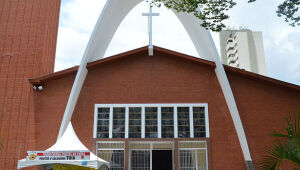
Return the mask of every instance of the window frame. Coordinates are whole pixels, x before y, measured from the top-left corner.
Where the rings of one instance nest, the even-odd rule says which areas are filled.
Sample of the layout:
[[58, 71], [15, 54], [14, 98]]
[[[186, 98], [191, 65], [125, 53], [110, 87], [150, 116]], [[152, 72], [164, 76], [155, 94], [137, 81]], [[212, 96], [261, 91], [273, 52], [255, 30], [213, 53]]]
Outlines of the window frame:
[[112, 139], [113, 113], [112, 111], [114, 107], [125, 107], [125, 138], [129, 138], [129, 107], [141, 107], [142, 111], [141, 120], [141, 138], [145, 138], [145, 107], [157, 107], [158, 109], [157, 121], [158, 137], [156, 138], [162, 138], [161, 117], [161, 107], [173, 107], [174, 109], [174, 117], [173, 121], [174, 125], [174, 137], [172, 138], [178, 138], [178, 121], [177, 108], [180, 107], [189, 107], [190, 113], [189, 111], [190, 117], [190, 137], [188, 138], [194, 138], [193, 114], [193, 107], [204, 107], [205, 111], [205, 120], [206, 134], [206, 138], [210, 138], [209, 127], [209, 126], [208, 103], [156, 103], [158, 104], [155, 103], [151, 104], [95, 104], [94, 113], [94, 121], [93, 138], [97, 139], [97, 128], [98, 112], [98, 108], [101, 107], [106, 108], [110, 108], [109, 127], [109, 139]]

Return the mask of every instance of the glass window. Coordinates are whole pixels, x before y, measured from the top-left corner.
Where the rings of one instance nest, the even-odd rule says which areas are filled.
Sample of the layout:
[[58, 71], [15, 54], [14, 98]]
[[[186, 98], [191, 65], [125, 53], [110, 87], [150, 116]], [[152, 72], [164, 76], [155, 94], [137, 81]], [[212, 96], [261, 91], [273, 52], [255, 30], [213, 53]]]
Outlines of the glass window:
[[161, 121], [162, 129], [161, 127], [162, 133], [162, 138], [173, 138], [174, 136], [174, 108], [172, 107], [162, 107], [161, 110]]
[[125, 136], [125, 107], [114, 107], [113, 110], [113, 138], [124, 138]]
[[98, 143], [97, 148], [97, 155], [98, 157], [107, 161], [110, 163], [110, 170], [124, 170], [124, 144], [122, 143]]
[[157, 128], [157, 109], [158, 111], [157, 107], [145, 107], [145, 137], [148, 138], [156, 138], [158, 137]]
[[201, 170], [207, 170], [207, 156], [206, 151], [207, 145], [206, 147], [206, 142], [180, 142], [179, 145], [179, 162], [180, 170], [196, 170], [194, 169]]
[[129, 138], [141, 138], [141, 107], [129, 107]]
[[194, 137], [206, 137], [205, 120], [205, 108], [203, 107], [193, 107], [193, 116], [194, 132]]
[[[191, 136], [197, 138], [203, 138], [207, 137], [208, 128], [206, 124], [207, 120], [206, 106], [202, 104], [174, 104], [173, 108], [171, 104], [158, 104], [157, 106], [153, 104], [124, 104], [120, 105], [114, 104], [110, 105], [105, 104], [99, 105], [95, 113], [96, 121], [95, 119], [94, 135], [98, 138], [125, 138], [125, 136], [129, 138], [158, 138], [158, 133], [160, 138], [174, 138], [175, 136], [179, 138], [190, 138]], [[175, 123], [178, 127], [173, 127]], [[157, 114], [160, 109], [160, 115]], [[174, 117], [175, 112], [178, 114]]]
[[180, 170], [195, 170], [196, 168], [196, 166], [195, 151], [191, 150], [183, 150], [179, 151], [179, 156], [180, 166]]
[[190, 130], [189, 113], [189, 107], [179, 107], [177, 108], [178, 122], [178, 137], [181, 138], [189, 138], [190, 136]]
[[131, 153], [131, 170], [150, 170], [150, 150], [132, 150]]
[[98, 108], [98, 114], [97, 118], [98, 116], [97, 123], [97, 138], [108, 138], [109, 136], [109, 120], [110, 108]]

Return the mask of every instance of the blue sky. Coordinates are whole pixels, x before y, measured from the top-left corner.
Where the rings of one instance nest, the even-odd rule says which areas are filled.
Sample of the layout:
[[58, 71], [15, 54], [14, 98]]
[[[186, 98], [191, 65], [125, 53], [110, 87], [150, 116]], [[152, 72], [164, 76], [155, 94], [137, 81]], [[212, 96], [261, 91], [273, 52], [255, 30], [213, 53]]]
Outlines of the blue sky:
[[[291, 27], [276, 15], [276, 7], [280, 1], [268, 0], [259, 0], [256, 3], [248, 4], [246, 0], [238, 1], [238, 5], [228, 12], [231, 17], [224, 23], [231, 28], [239, 28], [241, 27], [250, 29], [254, 31], [262, 31], [263, 35], [266, 61], [268, 76], [281, 80], [300, 85], [300, 47], [300, 27]], [[55, 69], [56, 71], [68, 68], [79, 64], [93, 28], [104, 5], [107, 0], [62, 0], [56, 57]], [[159, 12], [161, 16], [153, 18], [153, 44], [159, 46], [191, 55], [198, 56], [198, 55], [191, 41], [180, 22], [170, 10], [163, 8], [155, 8], [153, 12]], [[148, 5], [145, 3], [141, 3], [136, 8], [131, 11], [121, 24], [114, 37], [105, 55], [108, 56], [140, 47], [144, 46], [148, 44], [147, 24], [147, 18], [142, 16], [142, 12], [148, 12]], [[212, 33], [217, 48], [219, 48], [218, 34]]]

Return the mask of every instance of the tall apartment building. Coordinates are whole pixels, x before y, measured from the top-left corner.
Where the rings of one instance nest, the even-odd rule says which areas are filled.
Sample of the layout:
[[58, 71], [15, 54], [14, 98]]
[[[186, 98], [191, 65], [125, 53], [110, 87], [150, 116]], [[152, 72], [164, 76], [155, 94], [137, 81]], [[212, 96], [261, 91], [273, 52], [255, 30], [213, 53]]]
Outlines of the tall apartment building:
[[220, 32], [219, 36], [220, 38], [220, 48], [221, 56], [223, 64], [225, 64], [230, 66], [235, 67], [263, 75], [266, 75], [266, 68], [264, 51], [262, 33], [260, 32], [253, 32], [249, 30], [225, 30]]
[[0, 0], [0, 135], [3, 140], [3, 146], [0, 146], [0, 170], [12, 170], [17, 168], [17, 159], [25, 157], [26, 151], [36, 149], [35, 136], [35, 127], [42, 122], [39, 120], [35, 120], [33, 101], [34, 96], [32, 87], [27, 79], [46, 74], [53, 73], [54, 69], [55, 55], [59, 16], [60, 6], [61, 0]]

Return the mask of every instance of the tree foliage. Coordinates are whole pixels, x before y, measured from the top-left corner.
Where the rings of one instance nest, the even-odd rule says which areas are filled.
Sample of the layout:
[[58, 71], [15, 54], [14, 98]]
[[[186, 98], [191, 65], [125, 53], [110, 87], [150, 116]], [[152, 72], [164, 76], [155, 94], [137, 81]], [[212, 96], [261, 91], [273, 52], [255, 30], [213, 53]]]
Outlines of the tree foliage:
[[[154, 5], [159, 6], [163, 5], [178, 12], [186, 12], [191, 13], [203, 21], [201, 25], [205, 28], [214, 31], [221, 31], [225, 26], [223, 21], [229, 18], [228, 14], [225, 13], [237, 4], [232, 0], [147, 0], [150, 4]], [[281, 4], [280, 3], [276, 12], [279, 17], [284, 17], [286, 22], [288, 22], [292, 26], [300, 26], [300, 15], [298, 9], [300, 5], [300, 0], [284, 0]], [[248, 0], [249, 3], [257, 1], [255, 0]]]
[[296, 112], [292, 118], [291, 114], [287, 120], [287, 128], [285, 129], [286, 133], [274, 132], [270, 135], [277, 138], [270, 144], [265, 148], [266, 155], [263, 156], [262, 158], [263, 159], [258, 162], [258, 168], [262, 170], [272, 170], [279, 169], [283, 161], [289, 161], [295, 165], [296, 167], [293, 169], [300, 169], [300, 127], [299, 129], [300, 123], [300, 113], [296, 114]]
[[[284, 0], [283, 2], [279, 4], [277, 9], [276, 12], [279, 17], [284, 17], [285, 22], [290, 23], [288, 24], [294, 27], [300, 25], [300, 14], [299, 10], [300, 4], [300, 0]], [[257, 0], [249, 0], [249, 2], [254, 2]]]
[[232, 0], [153, 0], [149, 1], [152, 5], [161, 6], [162, 4], [168, 8], [175, 10], [177, 12], [186, 12], [191, 13], [203, 21], [201, 25], [204, 27], [213, 31], [221, 31], [225, 26], [223, 23], [224, 20], [229, 18], [229, 16], [225, 13], [231, 8], [237, 4]]

